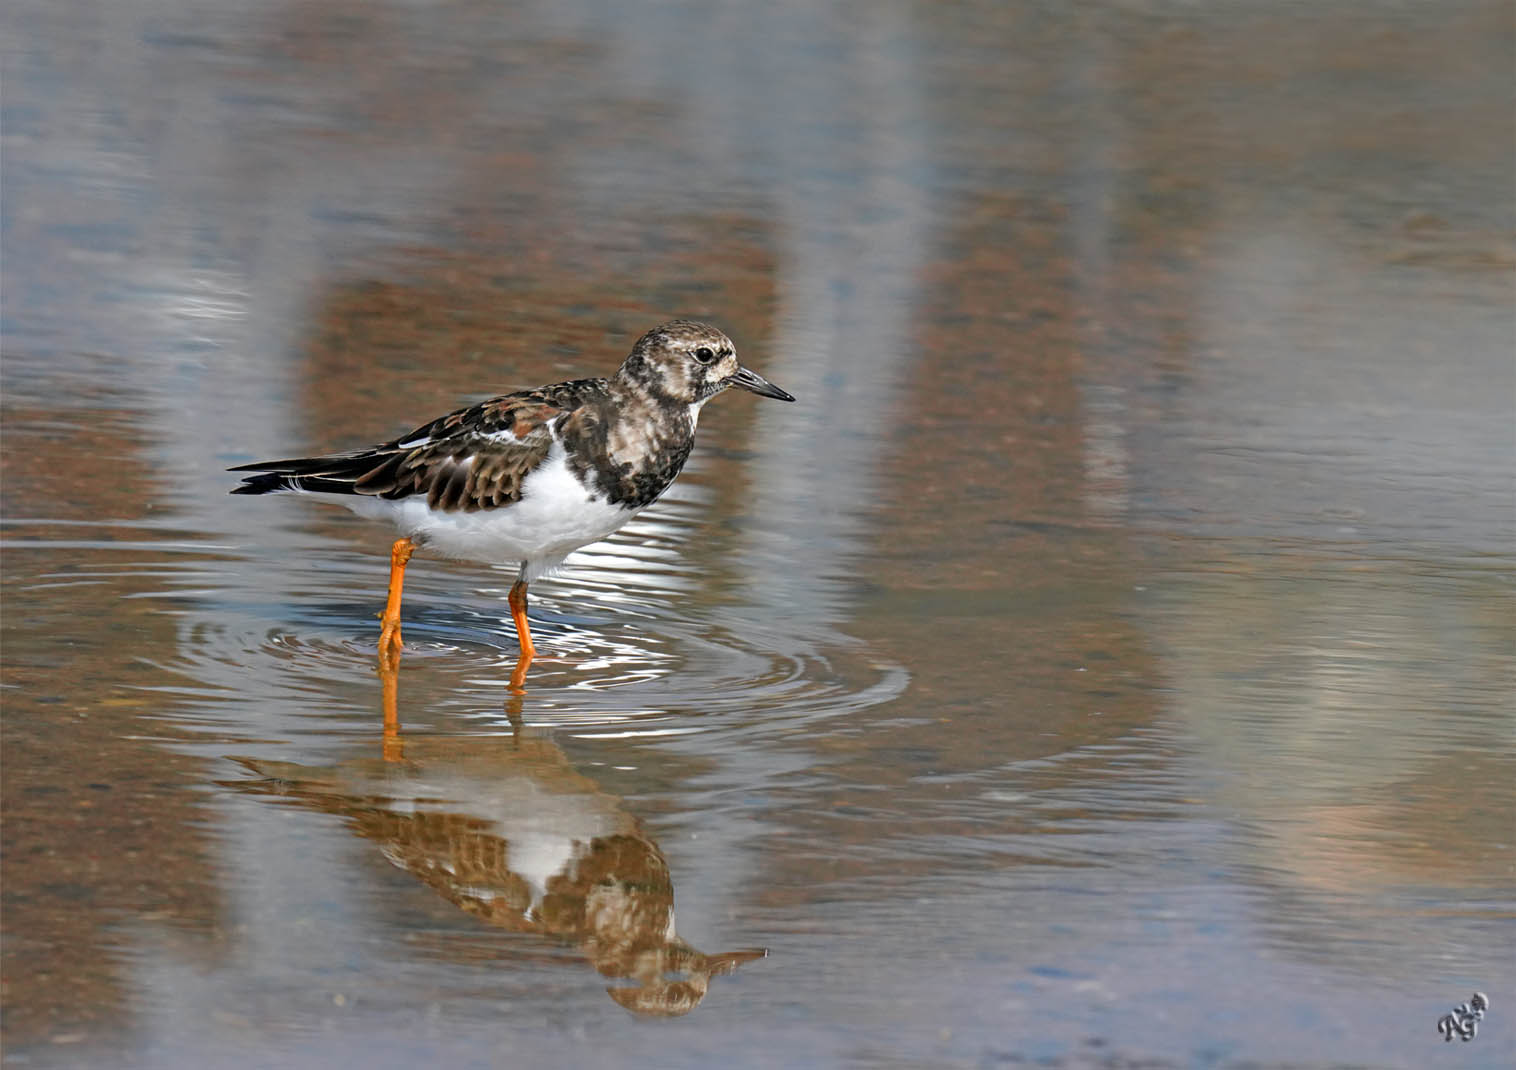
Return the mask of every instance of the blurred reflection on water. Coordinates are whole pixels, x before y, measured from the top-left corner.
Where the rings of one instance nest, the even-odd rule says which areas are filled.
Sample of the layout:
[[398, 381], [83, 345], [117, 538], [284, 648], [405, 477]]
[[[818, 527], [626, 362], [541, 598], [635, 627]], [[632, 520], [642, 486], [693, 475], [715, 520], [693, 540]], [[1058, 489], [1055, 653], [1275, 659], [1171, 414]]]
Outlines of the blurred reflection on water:
[[[5, 1062], [64, 1066], [757, 1065], [1425, 1065], [1437, 1018], [1477, 987], [1496, 1001], [1465, 1065], [1516, 1062], [1498, 993], [1512, 989], [1516, 504], [1512, 29], [1503, 5], [1293, 5], [556, 5], [20, 0], [5, 12], [3, 339]], [[677, 313], [713, 320], [801, 403], [708, 412], [690, 469], [656, 510], [537, 591], [524, 743], [510, 751], [508, 574], [417, 558], [407, 588], [404, 763], [373, 759], [385, 692], [371, 669], [385, 537], [350, 517], [292, 501], [270, 510], [228, 498], [225, 466], [282, 448], [338, 449], [403, 429], [470, 396], [611, 369], [640, 331]], [[484, 925], [457, 907], [480, 902], [390, 835], [432, 819], [506, 858], [548, 825], [556, 857], [593, 858], [598, 828], [637, 847], [650, 892], [632, 963], [594, 934], [515, 923], [533, 872], [503, 864], [511, 924]], [[633, 1024], [585, 960], [684, 999], [732, 961], [693, 947], [768, 947], [678, 1024]], [[671, 895], [659, 873], [678, 877], [679, 937], [652, 939]], [[588, 825], [551, 826], [566, 798]]]
[[[1488, 932], [1499, 947], [1508, 888], [1510, 697], [1513, 692], [1508, 576], [1489, 568], [1447, 569], [1431, 580], [1396, 562], [1378, 566], [1302, 557], [1264, 577], [1248, 566], [1175, 578], [1155, 600], [1163, 627], [1159, 638], [1176, 697], [1173, 706], [1204, 769], [1210, 803], [1232, 822], [1237, 845], [1230, 866], [1271, 904], [1264, 917], [1268, 943], [1314, 959], [1413, 982], [1435, 970], [1450, 952], [1447, 912], [1497, 925]], [[1437, 889], [1459, 886], [1468, 898], [1455, 907]]]
[[398, 730], [386, 739], [385, 754], [325, 768], [247, 759], [241, 763], [259, 779], [227, 782], [227, 786], [340, 816], [355, 834], [375, 843], [388, 862], [412, 875], [463, 912], [507, 931], [549, 937], [580, 950], [601, 975], [626, 982], [606, 989], [614, 1001], [637, 1015], [672, 1018], [690, 1012], [704, 999], [711, 979], [765, 954], [761, 949], [706, 956], [675, 936], [673, 886], [664, 856], [633, 815], [576, 770], [562, 750], [541, 734], [530, 730], [505, 736], [411, 741], [408, 747]]

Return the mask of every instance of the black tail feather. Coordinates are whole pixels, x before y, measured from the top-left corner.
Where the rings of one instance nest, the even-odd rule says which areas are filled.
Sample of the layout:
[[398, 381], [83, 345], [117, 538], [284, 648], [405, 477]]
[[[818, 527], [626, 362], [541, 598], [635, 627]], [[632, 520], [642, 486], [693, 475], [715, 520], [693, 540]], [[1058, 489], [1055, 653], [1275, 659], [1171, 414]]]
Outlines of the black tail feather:
[[288, 490], [343, 494], [356, 494], [354, 483], [372, 469], [375, 462], [372, 453], [365, 451], [361, 454], [256, 462], [227, 469], [233, 472], [253, 471], [259, 474], [243, 477], [242, 484], [232, 489], [229, 493], [256, 495]]
[[253, 476], [244, 477], [241, 485], [231, 489], [230, 494], [264, 494], [289, 489], [295, 489], [291, 482], [291, 477], [276, 473], [265, 473]]

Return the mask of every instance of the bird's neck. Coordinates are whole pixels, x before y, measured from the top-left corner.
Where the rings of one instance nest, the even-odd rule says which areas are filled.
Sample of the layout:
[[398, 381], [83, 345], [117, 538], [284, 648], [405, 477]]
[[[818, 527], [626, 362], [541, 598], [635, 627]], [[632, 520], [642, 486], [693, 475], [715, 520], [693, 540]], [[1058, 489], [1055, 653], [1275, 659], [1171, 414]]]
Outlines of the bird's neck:
[[692, 405], [687, 401], [673, 397], [664, 389], [661, 380], [633, 374], [628, 375], [625, 367], [608, 382], [607, 399], [607, 411], [624, 420], [643, 420], [654, 417], [671, 422], [674, 427], [680, 425], [679, 414], [689, 416], [689, 430], [693, 432], [696, 416], [705, 399]]

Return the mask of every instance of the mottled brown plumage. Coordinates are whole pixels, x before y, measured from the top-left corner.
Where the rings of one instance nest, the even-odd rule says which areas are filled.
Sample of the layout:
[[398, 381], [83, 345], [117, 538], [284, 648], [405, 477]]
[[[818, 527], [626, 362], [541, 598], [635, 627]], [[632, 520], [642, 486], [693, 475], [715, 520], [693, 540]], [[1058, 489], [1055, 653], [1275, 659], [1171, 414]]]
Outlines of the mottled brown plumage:
[[[249, 478], [232, 493], [255, 494], [284, 489], [334, 494], [353, 494], [397, 500], [413, 496], [424, 497], [431, 508], [446, 511], [501, 507], [519, 500], [524, 478], [548, 456], [552, 442], [548, 424], [577, 407], [577, 399], [566, 391], [582, 384], [566, 383], [551, 388], [502, 396], [453, 412], [387, 443], [346, 454], [258, 463], [233, 470], [257, 470], [268, 474]], [[556, 395], [558, 405], [548, 400], [548, 394]]]
[[280, 490], [372, 496], [390, 501], [423, 496], [431, 509], [447, 512], [502, 508], [520, 500], [526, 477], [547, 459], [555, 438], [563, 442], [572, 471], [591, 493], [632, 510], [654, 502], [677, 476], [693, 447], [695, 420], [692, 410], [731, 385], [790, 401], [794, 399], [738, 365], [732, 345], [720, 331], [691, 321], [673, 321], [643, 335], [614, 377], [571, 381], [500, 396], [450, 413], [386, 443], [343, 454], [262, 462], [230, 469], [263, 473], [248, 477], [232, 493], [259, 494]]

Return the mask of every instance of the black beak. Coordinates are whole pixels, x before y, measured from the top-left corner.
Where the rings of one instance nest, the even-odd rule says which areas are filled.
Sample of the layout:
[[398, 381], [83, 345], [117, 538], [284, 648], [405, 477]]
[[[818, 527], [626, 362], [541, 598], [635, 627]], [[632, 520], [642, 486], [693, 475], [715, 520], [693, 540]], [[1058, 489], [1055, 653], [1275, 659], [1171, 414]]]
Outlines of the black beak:
[[793, 396], [746, 368], [739, 368], [738, 372], [726, 381], [729, 385], [736, 386], [761, 396], [791, 402], [796, 400]]

